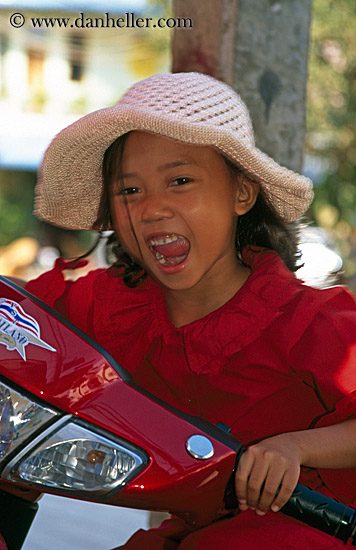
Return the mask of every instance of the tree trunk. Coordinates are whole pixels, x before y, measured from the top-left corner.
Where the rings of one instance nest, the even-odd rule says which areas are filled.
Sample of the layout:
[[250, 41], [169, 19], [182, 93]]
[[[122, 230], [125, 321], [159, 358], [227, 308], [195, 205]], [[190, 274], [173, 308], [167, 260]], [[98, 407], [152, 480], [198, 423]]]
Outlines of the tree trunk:
[[296, 171], [302, 171], [305, 118], [306, 88], [311, 10], [312, 0], [206, 0], [202, 2], [187, 0], [174, 0], [175, 17], [189, 17], [193, 22], [192, 28], [176, 28], [173, 43], [173, 72], [184, 71], [196, 71], [209, 74], [230, 84], [239, 92], [250, 110], [255, 132], [257, 146], [280, 163]]

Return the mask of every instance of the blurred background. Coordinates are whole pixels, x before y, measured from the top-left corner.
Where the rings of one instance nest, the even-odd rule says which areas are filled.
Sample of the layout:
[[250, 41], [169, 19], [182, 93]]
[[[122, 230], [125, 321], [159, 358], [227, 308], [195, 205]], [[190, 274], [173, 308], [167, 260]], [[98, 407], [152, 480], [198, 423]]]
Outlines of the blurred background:
[[[85, 232], [66, 231], [41, 223], [32, 216], [33, 193], [36, 180], [36, 172], [45, 149], [52, 137], [63, 127], [92, 110], [113, 104], [132, 83], [155, 73], [170, 70], [173, 29], [116, 28], [34, 28], [27, 24], [21, 28], [13, 28], [9, 23], [9, 16], [17, 10], [28, 17], [60, 17], [73, 16], [85, 8], [85, 15], [102, 16], [103, 4], [95, 0], [64, 0], [57, 2], [50, 0], [0, 0], [0, 274], [30, 278], [49, 268], [56, 256], [75, 257], [90, 247], [93, 236]], [[314, 225], [303, 236], [302, 253], [309, 263], [299, 275], [321, 287], [325, 282], [319, 271], [339, 271], [341, 280], [356, 291], [356, 183], [356, 4], [354, 0], [314, 0], [313, 5], [309, 70], [304, 173], [312, 178], [315, 184], [315, 199], [306, 220]], [[172, 15], [172, 0], [112, 0], [105, 2], [105, 10], [116, 16], [132, 11], [137, 16]], [[102, 261], [95, 256], [92, 261]]]
[[[29, 17], [63, 17], [77, 15], [84, 4], [79, 0], [19, 0], [15, 2], [0, 0], [0, 274], [30, 278], [51, 267], [56, 256], [75, 257], [90, 247], [93, 236], [85, 232], [66, 231], [41, 223], [32, 216], [33, 193], [36, 180], [36, 172], [45, 149], [52, 137], [63, 127], [92, 110], [113, 104], [132, 83], [155, 73], [170, 70], [173, 29], [113, 28], [34, 28], [27, 24], [21, 28], [10, 27], [9, 16], [17, 10]], [[315, 184], [315, 199], [307, 218], [315, 227], [303, 233], [302, 253], [309, 263], [299, 276], [321, 287], [324, 283], [320, 270], [339, 271], [341, 280], [356, 291], [356, 184], [356, 4], [354, 0], [314, 0], [313, 5], [309, 70], [304, 173], [312, 178]], [[172, 15], [172, 0], [112, 0], [105, 2], [105, 10], [117, 16], [131, 10], [137, 16]], [[85, 15], [102, 16], [103, 4], [95, 0], [88, 0], [85, 4]], [[324, 255], [316, 260], [316, 253], [321, 250]], [[103, 261], [94, 256], [92, 262]]]
[[[106, 11], [113, 17], [123, 16], [126, 12], [134, 12], [136, 17], [169, 15], [171, 11], [170, 2], [150, 0], [113, 0], [102, 3], [96, 0], [66, 0], [59, 2], [48, 0], [11, 1], [0, 0], [0, 273], [28, 279], [51, 267], [56, 256], [76, 257], [89, 248], [94, 236], [87, 232], [67, 231], [39, 222], [32, 215], [33, 197], [37, 171], [45, 148], [56, 133], [81, 116], [93, 110], [114, 104], [128, 87], [137, 81], [156, 73], [169, 71], [171, 64], [170, 46], [172, 30], [168, 28], [94, 28], [64, 29], [57, 26], [53, 28], [33, 28], [29, 22], [31, 17], [78, 17], [84, 10], [86, 18], [101, 18]], [[26, 16], [26, 24], [20, 28], [14, 28], [9, 24], [10, 16], [17, 11]]]
[[355, 260], [356, 242], [356, 3], [352, 0], [314, 0], [313, 4], [308, 84], [307, 89], [307, 127], [305, 147], [305, 173], [313, 179], [315, 186], [315, 196], [310, 213], [310, 219], [320, 227], [319, 235], [324, 236], [327, 242], [337, 250], [343, 260], [342, 281], [356, 291], [356, 264]]

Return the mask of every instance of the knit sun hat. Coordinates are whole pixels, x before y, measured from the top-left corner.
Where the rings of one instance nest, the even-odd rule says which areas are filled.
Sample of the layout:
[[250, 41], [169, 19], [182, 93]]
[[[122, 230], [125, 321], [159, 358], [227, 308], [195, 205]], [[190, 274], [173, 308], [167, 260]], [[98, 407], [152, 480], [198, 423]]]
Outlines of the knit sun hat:
[[116, 105], [93, 112], [81, 118], [60, 132], [51, 143], [46, 151], [39, 173], [39, 180], [36, 188], [35, 213], [38, 217], [52, 224], [71, 229], [91, 229], [97, 217], [103, 187], [102, 166], [104, 153], [116, 138], [132, 130], [147, 131], [187, 143], [214, 147], [239, 167], [255, 181], [259, 183], [265, 195], [285, 222], [297, 220], [308, 207], [313, 197], [311, 180], [279, 165], [255, 146], [252, 126], [248, 111], [240, 96], [229, 86], [207, 75], [195, 73], [156, 74], [133, 85]]

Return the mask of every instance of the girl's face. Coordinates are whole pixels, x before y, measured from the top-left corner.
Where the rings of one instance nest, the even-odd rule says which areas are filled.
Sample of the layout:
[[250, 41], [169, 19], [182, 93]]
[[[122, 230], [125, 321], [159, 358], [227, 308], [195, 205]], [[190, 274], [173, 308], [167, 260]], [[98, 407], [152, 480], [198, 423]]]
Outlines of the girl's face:
[[257, 193], [254, 186], [234, 181], [222, 157], [212, 147], [187, 144], [168, 138], [134, 130], [128, 137], [122, 159], [122, 177], [112, 184], [110, 195], [110, 203], [113, 225], [119, 240], [127, 252], [168, 290], [188, 290], [205, 284], [210, 288], [223, 284], [240, 268], [235, 255], [235, 236], [238, 215], [243, 214], [253, 206]]

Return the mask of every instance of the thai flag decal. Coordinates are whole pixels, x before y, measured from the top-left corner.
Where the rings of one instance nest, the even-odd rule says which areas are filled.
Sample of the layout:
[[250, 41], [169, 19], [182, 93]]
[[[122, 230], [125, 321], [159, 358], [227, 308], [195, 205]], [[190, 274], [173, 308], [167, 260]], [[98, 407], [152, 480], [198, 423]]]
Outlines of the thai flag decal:
[[16, 350], [25, 361], [26, 355], [25, 348], [29, 343], [52, 351], [56, 351], [55, 349], [40, 338], [40, 328], [38, 323], [34, 318], [27, 314], [19, 304], [6, 298], [0, 298], [0, 344], [4, 344], [9, 351]]

